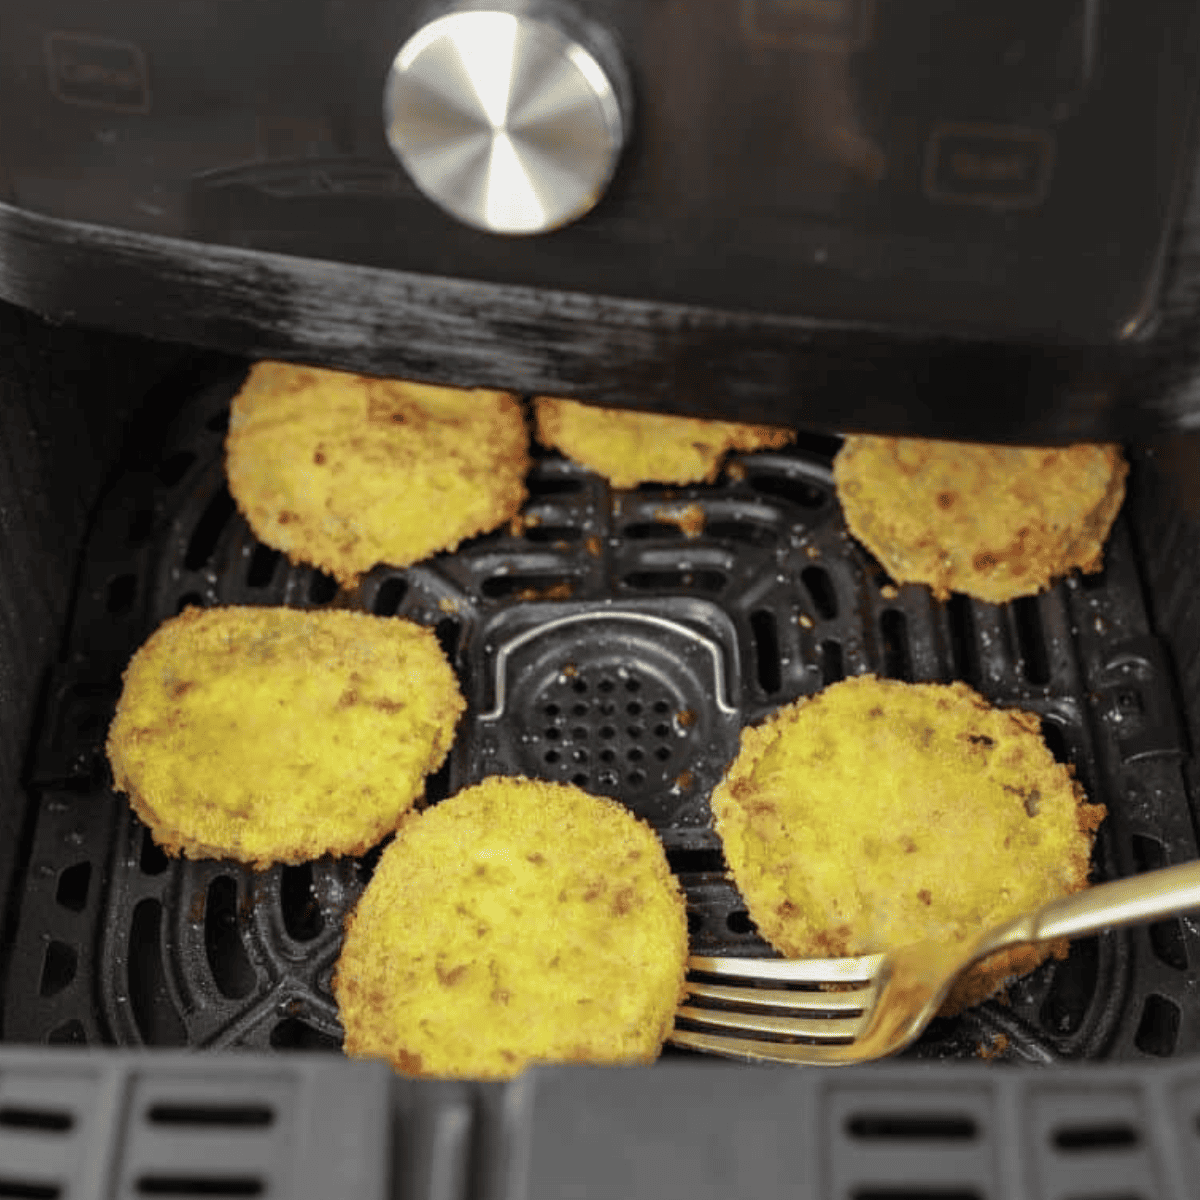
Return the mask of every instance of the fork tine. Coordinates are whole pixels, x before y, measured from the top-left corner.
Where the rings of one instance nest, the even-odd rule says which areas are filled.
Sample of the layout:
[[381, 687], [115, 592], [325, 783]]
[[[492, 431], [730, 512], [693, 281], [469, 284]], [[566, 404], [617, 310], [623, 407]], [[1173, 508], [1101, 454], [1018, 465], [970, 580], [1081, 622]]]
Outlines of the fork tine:
[[688, 970], [721, 977], [732, 977], [755, 980], [802, 983], [841, 983], [868, 982], [874, 978], [884, 960], [883, 954], [862, 957], [833, 959], [781, 959], [692, 956], [688, 959]]
[[855, 1013], [864, 1011], [871, 1003], [875, 994], [873, 988], [867, 987], [837, 992], [770, 989], [694, 982], [689, 980], [686, 986], [690, 998], [733, 1002], [749, 1008], [775, 1008], [798, 1012]]
[[697, 1031], [674, 1029], [668, 1039], [674, 1044], [726, 1057], [766, 1062], [831, 1066], [855, 1063], [872, 1056], [862, 1054], [856, 1042], [831, 1044], [785, 1043], [711, 1035]]
[[850, 1017], [811, 1018], [791, 1014], [785, 1015], [741, 1012], [700, 1008], [686, 1005], [677, 1010], [677, 1017], [719, 1030], [732, 1030], [742, 1032], [765, 1033], [823, 1041], [849, 1040], [855, 1038], [863, 1027], [866, 1017], [862, 1012]]

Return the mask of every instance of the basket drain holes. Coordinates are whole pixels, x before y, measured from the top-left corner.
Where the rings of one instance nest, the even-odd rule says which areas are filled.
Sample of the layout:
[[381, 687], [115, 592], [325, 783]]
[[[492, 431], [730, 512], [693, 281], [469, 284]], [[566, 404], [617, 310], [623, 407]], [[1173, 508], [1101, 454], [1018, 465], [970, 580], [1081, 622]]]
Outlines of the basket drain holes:
[[770, 610], [758, 610], [751, 614], [750, 624], [754, 642], [758, 681], [764, 693], [774, 695], [780, 690], [782, 679], [782, 667], [778, 631], [775, 615]]
[[1013, 601], [1011, 607], [1017, 638], [1020, 659], [1027, 682], [1039, 685], [1048, 683], [1051, 678], [1051, 666], [1039, 604], [1036, 597], [1021, 597]]
[[733, 910], [726, 916], [726, 926], [731, 933], [742, 935], [751, 935], [756, 933], [756, 927], [746, 910]]
[[808, 592], [819, 616], [825, 620], [831, 620], [837, 616], [839, 607], [836, 592], [829, 574], [822, 568], [815, 566], [809, 566], [801, 574], [801, 581]]
[[312, 863], [304, 863], [294, 866], [284, 866], [281, 871], [280, 888], [280, 897], [284, 923], [288, 935], [297, 942], [311, 941], [320, 935], [324, 928], [324, 919], [314, 892]]
[[127, 612], [133, 607], [137, 589], [137, 577], [132, 574], [122, 574], [111, 579], [106, 587], [105, 606], [108, 613], [114, 615]]
[[196, 454], [189, 451], [180, 451], [164, 459], [160, 464], [157, 471], [158, 478], [166, 487], [171, 487], [180, 482], [191, 466], [196, 460]]
[[60, 873], [56, 890], [56, 900], [59, 905], [73, 912], [81, 912], [86, 904], [92, 869], [91, 861], [84, 861], [67, 868]]
[[241, 939], [238, 916], [238, 891], [236, 882], [230, 877], [222, 875], [213, 879], [208, 886], [205, 905], [204, 932], [205, 949], [214, 982], [221, 994], [230, 999], [241, 999], [249, 995], [256, 985], [256, 975]]
[[57, 940], [51, 940], [46, 947], [38, 993], [44, 998], [52, 997], [66, 989], [75, 978], [78, 962], [77, 952], [73, 946]]
[[748, 481], [751, 487], [763, 494], [790, 502], [804, 509], [813, 510], [819, 509], [827, 500], [828, 495], [826, 491], [804, 480], [782, 471], [769, 473], [759, 470], [749, 473]]
[[1054, 720], [1044, 718], [1041, 722], [1041, 734], [1057, 763], [1065, 765], [1071, 762], [1066, 740], [1062, 727]]
[[145, 898], [135, 907], [130, 924], [127, 964], [130, 1006], [133, 1018], [144, 1043], [151, 1045], [187, 1045], [187, 1032], [171, 1002], [164, 962], [161, 930], [162, 906], [157, 899]]
[[317, 605], [325, 604], [334, 599], [338, 591], [338, 584], [335, 578], [324, 572], [315, 569], [310, 579], [308, 590], [308, 597], [310, 602]]
[[946, 603], [945, 608], [950, 645], [956, 677], [974, 686], [980, 681], [981, 673], [975, 623], [970, 600], [962, 593], [954, 593]]
[[[664, 718], [681, 704], [646, 690], [660, 687], [633, 675], [617, 680], [606, 673], [589, 681], [574, 665], [571, 672], [562, 672], [543, 692], [566, 690], [566, 696], [548, 700], [544, 694], [535, 705], [542, 744], [541, 761], [556, 776], [585, 787], [594, 783], [589, 772], [583, 769], [594, 757], [611, 769], [600, 771], [594, 784], [609, 791], [623, 783], [635, 789], [646, 784], [649, 777], [644, 764], [650, 758], [664, 770], [688, 736], [686, 722], [671, 723]], [[617, 693], [626, 697], [621, 706], [626, 722], [620, 725], [612, 723], [618, 705], [604, 698], [598, 704], [594, 697], [611, 697]], [[658, 716], [652, 725], [642, 723], [653, 713]], [[628, 764], [623, 777], [615, 765], [621, 763]], [[598, 750], [592, 747], [593, 739], [600, 744]]]
[[325, 1033], [304, 1021], [294, 1017], [288, 1017], [278, 1022], [271, 1031], [269, 1042], [272, 1047], [278, 1049], [323, 1050], [339, 1049], [341, 1044], [339, 1040]]
[[137, 509], [130, 520], [127, 536], [130, 546], [135, 547], [139, 546], [149, 539], [154, 529], [154, 512], [150, 509]]
[[1171, 1000], [1157, 994], [1150, 994], [1146, 999], [1134, 1040], [1136, 1047], [1144, 1053], [1160, 1057], [1168, 1057], [1174, 1052], [1178, 1036], [1181, 1017], [1179, 1006]]
[[828, 686], [845, 678], [845, 672], [842, 647], [837, 641], [827, 640], [821, 643], [821, 652], [820, 656], [822, 681], [824, 686]]
[[[1155, 956], [1166, 965], [1176, 970], [1187, 970], [1188, 958], [1182, 926], [1177, 918], [1167, 918], [1147, 926], [1147, 933]], [[1140, 872], [1159, 869], [1167, 865], [1165, 846], [1158, 839], [1136, 833], [1131, 836], [1131, 847], [1136, 868]]]
[[214, 553], [221, 534], [236, 512], [236, 505], [228, 491], [223, 488], [211, 500], [194, 528], [185, 553], [184, 566], [188, 571], [197, 571], [205, 565]]
[[258, 589], [267, 587], [271, 584], [277, 565], [282, 557], [280, 552], [257, 542], [251, 556], [246, 582], [249, 588]]
[[911, 682], [913, 675], [908, 641], [907, 620], [903, 612], [893, 609], [889, 609], [882, 614], [880, 628], [884, 661], [884, 673], [888, 678]]
[[72, 1019], [57, 1026], [49, 1032], [46, 1038], [47, 1043], [53, 1045], [82, 1045], [87, 1044], [86, 1030], [78, 1019]]
[[168, 863], [167, 857], [163, 850], [155, 843], [149, 829], [143, 829], [139, 860], [140, 869], [145, 875], [155, 876], [161, 874], [167, 869]]
[[1068, 958], [1055, 964], [1051, 987], [1040, 1009], [1039, 1018], [1045, 1028], [1058, 1036], [1071, 1036], [1080, 1029], [1096, 991], [1099, 962], [1099, 941], [1095, 936], [1071, 940]]
[[407, 583], [403, 578], [392, 577], [387, 579], [380, 585], [372, 605], [372, 612], [379, 616], [391, 616], [395, 615], [403, 601], [407, 592]]

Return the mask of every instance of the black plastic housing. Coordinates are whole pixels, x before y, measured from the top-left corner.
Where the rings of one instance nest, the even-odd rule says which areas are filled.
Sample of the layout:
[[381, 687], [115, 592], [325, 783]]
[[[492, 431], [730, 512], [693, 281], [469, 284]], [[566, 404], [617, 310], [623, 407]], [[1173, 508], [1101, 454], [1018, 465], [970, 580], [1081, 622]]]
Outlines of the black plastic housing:
[[586, 219], [544, 238], [497, 238], [460, 227], [419, 196], [385, 146], [379, 109], [384, 74], [396, 48], [433, 9], [408, 3], [344, 6], [331, 0], [231, 8], [197, 2], [176, 13], [137, 4], [37, 6], [25, 0], [8, 11], [0, 68], [0, 296], [53, 317], [246, 354], [308, 360], [372, 372], [841, 431], [864, 429], [1013, 442], [1132, 437], [1184, 426], [1195, 416], [1194, 103], [1200, 71], [1200, 25], [1193, 5], [1173, 0], [1135, 7], [1078, 1], [969, 10], [941, 1], [849, 0], [823, 4], [579, 0], [580, 16], [610, 31], [633, 76], [637, 125], [611, 190]]

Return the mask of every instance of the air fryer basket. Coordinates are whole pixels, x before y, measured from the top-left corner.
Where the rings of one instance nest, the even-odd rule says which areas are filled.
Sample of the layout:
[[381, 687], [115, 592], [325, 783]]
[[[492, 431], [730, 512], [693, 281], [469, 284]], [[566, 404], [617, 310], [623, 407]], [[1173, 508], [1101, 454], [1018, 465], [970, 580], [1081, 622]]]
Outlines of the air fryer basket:
[[[1150, 628], [1131, 516], [1117, 520], [1102, 575], [1070, 579], [1043, 596], [997, 607], [958, 597], [939, 605], [923, 587], [897, 587], [844, 529], [829, 473], [836, 440], [803, 436], [792, 450], [734, 458], [714, 486], [611, 491], [602, 480], [553, 454], [537, 458], [523, 522], [406, 570], [376, 568], [353, 594], [256, 542], [225, 489], [221, 454], [229, 404], [245, 368], [219, 362], [213, 377], [177, 387], [171, 422], [137, 436], [95, 513], [81, 560], [65, 646], [48, 685], [26, 775], [32, 805], [10, 923], [12, 942], [2, 1002], [4, 1038], [18, 1042], [220, 1047], [337, 1047], [341, 1034], [329, 986], [343, 919], [369, 877], [377, 854], [255, 872], [230, 862], [167, 860], [111, 785], [103, 744], [128, 657], [159, 623], [190, 604], [345, 605], [432, 625], [457, 671], [470, 706], [447, 764], [428, 788], [434, 801], [493, 772], [520, 773], [567, 781], [620, 799], [657, 829], [685, 889], [693, 948], [704, 953], [756, 954], [766, 951], [725, 871], [706, 796], [736, 749], [739, 730], [789, 700], [864, 671], [912, 681], [964, 679], [993, 701], [1038, 712], [1050, 747], [1110, 811], [1096, 844], [1094, 877], [1109, 879], [1196, 856], [1195, 828], [1184, 776], [1185, 735], [1167, 653]], [[1195, 1051], [1200, 1029], [1188, 1002], [1198, 986], [1200, 928], [1186, 917], [1075, 942], [1066, 961], [1049, 963], [993, 1001], [933, 1028], [909, 1054], [924, 1058], [996, 1057], [1034, 1062], [1086, 1058], [1147, 1059]], [[962, 837], [972, 837], [969, 796], [961, 814]]]

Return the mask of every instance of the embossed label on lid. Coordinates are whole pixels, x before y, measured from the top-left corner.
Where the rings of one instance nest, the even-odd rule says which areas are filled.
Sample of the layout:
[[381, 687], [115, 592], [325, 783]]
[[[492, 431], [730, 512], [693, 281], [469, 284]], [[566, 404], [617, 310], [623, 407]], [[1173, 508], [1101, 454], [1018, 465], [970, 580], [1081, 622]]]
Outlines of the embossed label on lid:
[[55, 32], [47, 35], [44, 44], [50, 90], [63, 102], [123, 112], [149, 113], [150, 93], [146, 60], [142, 50], [134, 43], [85, 34]]

